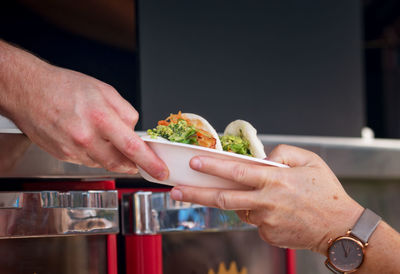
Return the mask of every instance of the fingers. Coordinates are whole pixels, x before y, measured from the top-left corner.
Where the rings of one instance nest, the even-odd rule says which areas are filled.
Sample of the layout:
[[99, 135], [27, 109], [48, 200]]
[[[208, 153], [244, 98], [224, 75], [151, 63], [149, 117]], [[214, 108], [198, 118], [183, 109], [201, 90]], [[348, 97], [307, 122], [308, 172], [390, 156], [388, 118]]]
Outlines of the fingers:
[[94, 161], [101, 164], [101, 166], [110, 171], [120, 173], [125, 173], [136, 174], [138, 170], [137, 169], [136, 165], [120, 152], [109, 142], [104, 140], [100, 140], [90, 148], [89, 147], [88, 157]]
[[279, 177], [279, 168], [275, 167], [263, 166], [251, 164], [248, 164], [236, 161], [225, 160], [209, 157], [202, 156], [198, 156], [191, 159], [190, 164], [191, 168], [198, 171], [212, 175], [220, 177], [245, 185], [255, 188], [261, 188], [265, 183], [277, 180]]
[[263, 218], [259, 218], [259, 216], [261, 211], [259, 210], [238, 210], [240, 211], [236, 211], [236, 213], [241, 220], [242, 221], [249, 224], [257, 226], [260, 226], [262, 223]]
[[190, 202], [192, 203], [199, 204], [210, 207], [214, 207], [226, 210], [239, 210], [256, 208], [259, 204], [258, 203], [258, 198], [255, 191], [224, 190], [220, 189], [210, 188], [203, 188], [184, 186], [177, 186], [172, 189], [170, 193], [172, 199], [180, 201]]
[[294, 146], [284, 145], [279, 145], [274, 148], [267, 158], [268, 160], [288, 165], [291, 167], [302, 166], [306, 166], [314, 162], [318, 156], [314, 153], [310, 151], [299, 148]]
[[118, 150], [130, 160], [141, 167], [153, 177], [159, 180], [165, 180], [169, 174], [168, 169], [161, 159], [158, 158], [155, 154], [134, 131], [119, 119], [110, 118], [111, 123], [106, 121], [105, 123], [101, 125], [102, 135], [105, 139], [110, 141]]
[[86, 153], [86, 156], [84, 160], [79, 164], [82, 164], [89, 167], [96, 168], [101, 168], [102, 166], [102, 165], [98, 163], [99, 162], [95, 160]]
[[124, 99], [113, 87], [106, 85], [106, 95], [105, 97], [106, 99], [114, 110], [125, 123], [128, 127], [134, 128], [139, 118], [139, 114], [138, 113], [127, 100]]

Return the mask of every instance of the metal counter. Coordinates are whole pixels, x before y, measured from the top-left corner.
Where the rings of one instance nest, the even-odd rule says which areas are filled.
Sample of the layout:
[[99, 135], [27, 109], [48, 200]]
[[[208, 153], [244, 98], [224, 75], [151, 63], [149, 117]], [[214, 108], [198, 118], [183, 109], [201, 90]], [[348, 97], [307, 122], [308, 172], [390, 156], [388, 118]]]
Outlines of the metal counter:
[[183, 202], [176, 201], [170, 198], [169, 193], [155, 193], [148, 191], [140, 191], [135, 193], [123, 194], [121, 204], [122, 233], [125, 235], [147, 235], [171, 232], [185, 232], [190, 231], [195, 232], [230, 231], [249, 230], [256, 229], [256, 227], [242, 222], [234, 212]]
[[119, 223], [118, 196], [117, 191], [72, 191], [66, 192], [48, 191], [28, 192], [0, 192], [0, 239], [59, 236], [76, 235], [110, 234], [119, 232]]
[[[259, 135], [264, 144], [267, 155], [277, 144], [290, 144], [305, 148], [313, 151], [320, 155], [340, 178], [400, 178], [400, 140], [377, 139], [367, 138], [368, 139], [355, 138], [296, 136], [266, 135]], [[90, 168], [57, 160], [34, 144], [31, 143], [27, 137], [21, 134], [0, 133], [0, 178], [79, 178], [83, 179], [88, 178], [127, 178], [140, 179], [140, 175], [130, 175], [113, 173], [99, 168]], [[139, 132], [140, 135], [145, 132]]]

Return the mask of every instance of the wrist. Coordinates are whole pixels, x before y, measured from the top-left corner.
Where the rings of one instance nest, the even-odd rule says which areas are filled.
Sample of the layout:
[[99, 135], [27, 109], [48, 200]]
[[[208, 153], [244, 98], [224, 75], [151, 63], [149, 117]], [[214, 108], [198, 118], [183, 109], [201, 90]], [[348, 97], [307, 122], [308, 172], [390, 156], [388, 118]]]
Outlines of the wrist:
[[344, 235], [354, 226], [358, 219], [361, 215], [364, 209], [362, 206], [353, 200], [350, 201], [352, 202], [342, 208], [333, 216], [331, 218], [327, 226], [327, 230], [320, 233], [325, 236], [323, 236], [315, 251], [327, 257], [327, 252], [330, 241]]

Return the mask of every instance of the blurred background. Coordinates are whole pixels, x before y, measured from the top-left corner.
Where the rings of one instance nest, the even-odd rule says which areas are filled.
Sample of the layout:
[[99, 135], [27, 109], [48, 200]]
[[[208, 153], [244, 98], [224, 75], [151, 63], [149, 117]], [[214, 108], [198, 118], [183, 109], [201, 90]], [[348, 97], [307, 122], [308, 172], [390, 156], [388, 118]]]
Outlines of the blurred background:
[[[142, 130], [153, 127], [159, 119], [179, 110], [197, 113], [205, 117], [221, 132], [230, 121], [240, 118], [248, 120], [263, 134], [358, 137], [363, 127], [370, 127], [378, 138], [400, 138], [400, 0], [341, 0], [333, 1], [293, 0], [271, 1], [204, 1], [118, 0], [90, 0], [75, 2], [64, 0], [3, 0], [0, 12], [0, 38], [29, 51], [55, 65], [72, 69], [95, 77], [114, 86], [142, 115], [138, 129]], [[351, 179], [342, 178], [346, 190], [362, 204], [371, 206], [396, 228], [400, 229], [398, 196], [400, 189], [397, 180], [377, 180], [369, 178]], [[329, 273], [322, 264], [323, 258], [310, 252], [298, 251], [298, 273]]]

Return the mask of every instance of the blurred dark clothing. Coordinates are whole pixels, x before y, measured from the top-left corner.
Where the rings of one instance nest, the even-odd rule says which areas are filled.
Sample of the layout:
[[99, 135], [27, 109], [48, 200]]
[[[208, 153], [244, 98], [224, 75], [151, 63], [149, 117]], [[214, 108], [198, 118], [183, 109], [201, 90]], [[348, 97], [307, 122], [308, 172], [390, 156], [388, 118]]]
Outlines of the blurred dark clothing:
[[140, 102], [139, 93], [137, 90], [137, 83], [136, 52], [127, 50], [101, 43], [67, 31], [49, 22], [28, 8], [14, 0], [3, 0], [0, 13], [0, 38], [7, 42], [14, 44], [30, 52], [54, 65], [78, 71], [94, 77], [111, 85], [140, 112]]

